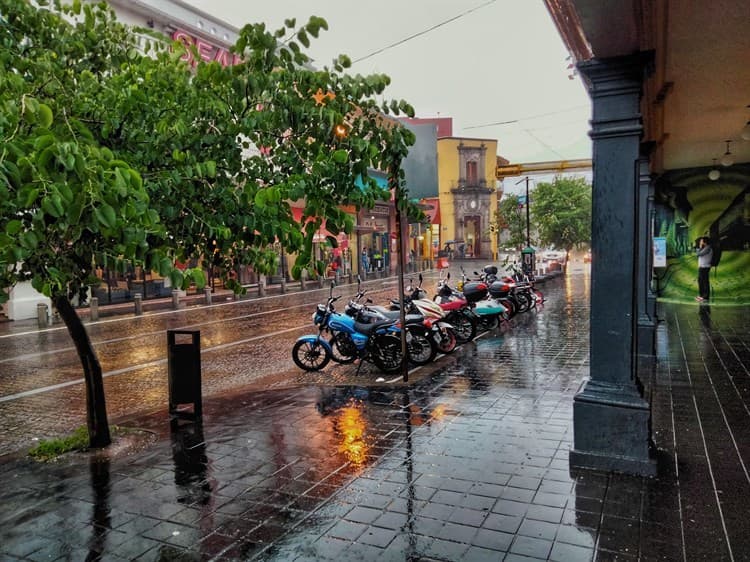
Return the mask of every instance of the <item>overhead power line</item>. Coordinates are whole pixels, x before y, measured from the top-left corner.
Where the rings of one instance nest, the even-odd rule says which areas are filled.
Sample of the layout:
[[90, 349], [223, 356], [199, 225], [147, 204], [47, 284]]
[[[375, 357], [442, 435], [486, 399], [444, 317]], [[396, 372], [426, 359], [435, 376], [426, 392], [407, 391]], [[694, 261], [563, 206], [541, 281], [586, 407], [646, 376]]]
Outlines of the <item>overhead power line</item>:
[[471, 13], [496, 2], [498, 0], [490, 0], [474, 8], [472, 8], [453, 17], [412, 35], [370, 53], [366, 55], [353, 60], [352, 63], [357, 63], [372, 57], [385, 51], [405, 43], [415, 38], [419, 37], [447, 24], [457, 20]]
[[482, 128], [516, 123], [537, 118], [549, 116], [574, 111], [580, 109], [590, 107], [587, 105], [580, 105], [556, 111], [513, 119], [513, 120], [502, 121], [464, 127], [462, 128], [465, 130]]

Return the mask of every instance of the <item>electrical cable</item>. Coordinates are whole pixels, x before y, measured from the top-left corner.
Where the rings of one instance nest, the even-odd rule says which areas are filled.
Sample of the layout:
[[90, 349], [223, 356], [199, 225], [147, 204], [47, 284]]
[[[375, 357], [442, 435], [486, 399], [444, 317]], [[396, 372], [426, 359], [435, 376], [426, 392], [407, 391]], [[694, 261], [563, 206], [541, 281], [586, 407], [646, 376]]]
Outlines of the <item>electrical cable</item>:
[[413, 39], [459, 19], [471, 13], [496, 2], [498, 0], [490, 0], [474, 8], [472, 8], [438, 24], [393, 43], [359, 58], [353, 60], [352, 64], [360, 62]]

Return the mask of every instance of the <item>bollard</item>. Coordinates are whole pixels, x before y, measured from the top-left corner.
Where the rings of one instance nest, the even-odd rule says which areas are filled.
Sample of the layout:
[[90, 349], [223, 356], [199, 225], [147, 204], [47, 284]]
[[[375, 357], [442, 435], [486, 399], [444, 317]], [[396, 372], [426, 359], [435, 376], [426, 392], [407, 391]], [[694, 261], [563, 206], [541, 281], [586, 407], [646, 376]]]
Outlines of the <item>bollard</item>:
[[265, 280], [265, 276], [261, 276], [261, 277], [258, 283], [258, 296], [260, 297], [264, 297], [266, 293]]
[[172, 296], [172, 308], [175, 310], [179, 309], [180, 303], [180, 294], [178, 290], [173, 290], [171, 294]]
[[38, 303], [37, 308], [38, 326], [40, 329], [48, 327], [49, 324], [48, 307], [45, 303]]
[[340, 285], [340, 280], [341, 276], [339, 270], [336, 270], [334, 275], [335, 283], [337, 286]]
[[204, 290], [205, 300], [205, 304], [207, 305], [211, 305], [212, 303], [212, 291], [210, 287], [205, 287]]
[[281, 294], [285, 294], [286, 292], [286, 281], [285, 276], [282, 276], [280, 282], [280, 290]]
[[324, 288], [325, 286], [325, 277], [321, 275], [320, 277], [319, 275], [319, 284], [320, 288]]
[[361, 273], [361, 277], [362, 281], [367, 281], [367, 269], [363, 269]]
[[354, 282], [354, 276], [353, 272], [350, 271], [348, 275], [348, 282], [349, 284], [353, 284]]
[[133, 297], [135, 310], [135, 315], [137, 316], [142, 314], [142, 297], [141, 293], [134, 293]]
[[[167, 330], [168, 354], [168, 364], [169, 412], [172, 419], [183, 418], [198, 420], [202, 417], [200, 334], [200, 331], [185, 330]], [[193, 404], [192, 412], [186, 411], [180, 408], [181, 404]]]
[[98, 297], [91, 297], [90, 302], [89, 313], [90, 321], [97, 321], [99, 318], [98, 301]]
[[306, 270], [301, 271], [300, 280], [300, 290], [303, 291], [306, 289]]

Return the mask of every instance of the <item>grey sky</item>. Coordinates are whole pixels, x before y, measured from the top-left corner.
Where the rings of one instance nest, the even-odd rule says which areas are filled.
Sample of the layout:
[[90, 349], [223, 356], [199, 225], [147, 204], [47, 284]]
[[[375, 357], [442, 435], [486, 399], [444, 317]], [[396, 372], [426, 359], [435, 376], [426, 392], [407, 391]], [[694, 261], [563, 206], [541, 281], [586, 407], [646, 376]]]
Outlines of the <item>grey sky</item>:
[[[337, 54], [344, 53], [354, 59], [367, 58], [353, 65], [351, 71], [363, 74], [384, 73], [391, 77], [392, 83], [385, 93], [386, 98], [404, 99], [414, 106], [418, 117], [453, 117], [455, 136], [498, 139], [499, 153], [514, 162], [526, 162], [590, 157], [591, 147], [587, 136], [590, 102], [579, 77], [570, 81], [566, 50], [541, 0], [381, 0], [376, 3], [353, 0], [278, 0], [267, 2], [240, 0], [186, 0], [191, 4], [237, 27], [249, 22], [263, 21], [272, 29], [279, 27], [285, 18], [296, 17], [299, 23], [313, 15], [324, 17], [330, 26], [311, 46], [309, 53], [320, 66], [327, 65]], [[370, 57], [376, 51], [456, 17], [453, 21]], [[506, 121], [517, 121], [502, 125], [486, 125]]]

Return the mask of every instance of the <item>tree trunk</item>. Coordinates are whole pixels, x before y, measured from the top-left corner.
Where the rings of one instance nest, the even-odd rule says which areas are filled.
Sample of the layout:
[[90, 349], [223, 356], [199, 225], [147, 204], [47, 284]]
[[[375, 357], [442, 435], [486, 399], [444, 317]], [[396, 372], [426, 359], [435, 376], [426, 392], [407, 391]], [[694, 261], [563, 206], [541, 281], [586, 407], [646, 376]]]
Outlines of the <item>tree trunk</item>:
[[77, 350], [83, 368], [85, 381], [87, 413], [87, 423], [90, 448], [102, 448], [108, 446], [111, 442], [109, 427], [107, 418], [101, 366], [96, 355], [84, 326], [69, 300], [64, 296], [55, 296], [54, 303], [56, 308], [66, 325]]

